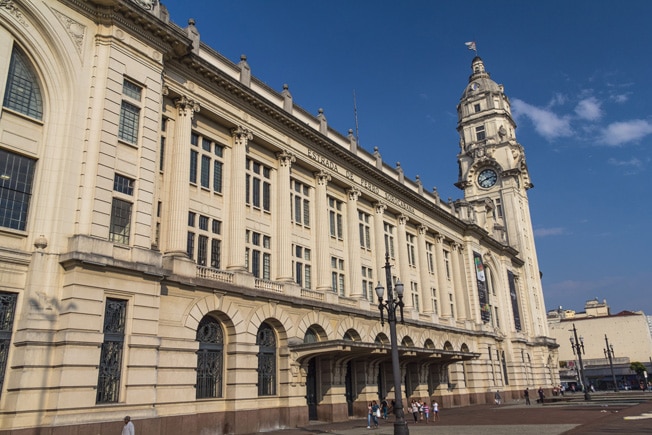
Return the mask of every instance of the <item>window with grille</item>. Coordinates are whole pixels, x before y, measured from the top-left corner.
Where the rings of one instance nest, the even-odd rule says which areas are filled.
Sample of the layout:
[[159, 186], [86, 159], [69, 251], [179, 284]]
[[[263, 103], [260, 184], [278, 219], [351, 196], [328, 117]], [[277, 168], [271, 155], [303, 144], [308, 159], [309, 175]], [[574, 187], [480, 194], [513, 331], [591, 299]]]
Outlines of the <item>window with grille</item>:
[[375, 289], [373, 279], [373, 269], [369, 267], [362, 266], [362, 282], [363, 294], [364, 298], [372, 302], [374, 301], [375, 297]]
[[0, 394], [2, 393], [8, 359], [8, 355], [12, 336], [13, 326], [17, 296], [15, 293], [0, 292]]
[[271, 237], [254, 231], [247, 230], [246, 235], [245, 264], [248, 271], [252, 273], [255, 277], [269, 280], [271, 277]]
[[263, 323], [258, 331], [256, 343], [259, 349], [258, 358], [258, 396], [268, 396], [276, 394], [276, 358], [277, 348], [275, 332], [269, 324]]
[[132, 203], [126, 199], [133, 196], [135, 180], [115, 173], [114, 180], [114, 196], [112, 203], [109, 232], [109, 240], [121, 244], [129, 244], [130, 240], [131, 221], [132, 209]]
[[224, 337], [222, 328], [218, 321], [209, 316], [205, 316], [200, 322], [197, 329], [196, 340], [199, 341], [199, 349], [197, 352], [197, 366], [196, 397], [197, 399], [222, 397], [223, 375], [223, 365], [224, 361], [223, 352], [223, 343]]
[[123, 82], [123, 99], [121, 103], [121, 107], [119, 121], [119, 128], [118, 135], [119, 139], [132, 144], [138, 144], [139, 121], [141, 108], [142, 88], [134, 83], [125, 79]]
[[292, 221], [296, 224], [305, 227], [310, 227], [310, 187], [307, 185], [296, 180], [292, 179], [291, 182], [291, 203], [292, 213], [291, 211]]
[[342, 202], [328, 195], [329, 213], [329, 220], [330, 236], [339, 240], [343, 240], [343, 231]]
[[29, 205], [31, 200], [35, 161], [0, 148], [0, 226], [3, 227], [24, 231], [26, 228]]
[[14, 45], [12, 52], [5, 91], [3, 106], [27, 116], [38, 120], [42, 120], [43, 114], [43, 105], [41, 91], [37, 76], [29, 60], [24, 52]]
[[345, 296], [345, 287], [344, 260], [336, 257], [331, 257], [332, 281], [332, 288], [333, 292], [341, 296]]
[[188, 219], [188, 224], [189, 228], [187, 236], [187, 254], [190, 259], [195, 261], [199, 266], [209, 266], [215, 269], [220, 269], [221, 265], [221, 221], [210, 217], [193, 212], [189, 212]]
[[266, 212], [271, 212], [271, 168], [256, 161], [248, 158], [246, 161], [246, 182], [245, 201], [247, 205], [256, 209], [261, 209]]
[[311, 275], [312, 271], [311, 266], [311, 249], [298, 245], [293, 245], [293, 253], [294, 257], [293, 262], [293, 270], [295, 282], [302, 287], [307, 289], [311, 289], [312, 280]]
[[103, 331], [104, 335], [104, 339], [102, 344], [99, 364], [96, 403], [115, 403], [119, 402], [120, 383], [122, 371], [122, 364], [125, 333], [126, 313], [127, 301], [123, 300], [107, 298], [105, 306]]
[[486, 137], [485, 128], [483, 124], [482, 126], [475, 127], [475, 129], [477, 140], [478, 141], [484, 140]]
[[359, 229], [360, 245], [362, 249], [371, 250], [371, 231], [370, 222], [371, 216], [368, 214], [358, 210], [359, 220]]
[[385, 250], [387, 254], [388, 254], [390, 258], [394, 258], [394, 237], [395, 227], [387, 223], [384, 223], [384, 232]]
[[192, 184], [199, 185], [202, 189], [209, 190], [215, 193], [222, 193], [223, 189], [223, 162], [224, 146], [212, 140], [197, 133], [193, 132], [191, 135], [191, 155], [189, 180]]

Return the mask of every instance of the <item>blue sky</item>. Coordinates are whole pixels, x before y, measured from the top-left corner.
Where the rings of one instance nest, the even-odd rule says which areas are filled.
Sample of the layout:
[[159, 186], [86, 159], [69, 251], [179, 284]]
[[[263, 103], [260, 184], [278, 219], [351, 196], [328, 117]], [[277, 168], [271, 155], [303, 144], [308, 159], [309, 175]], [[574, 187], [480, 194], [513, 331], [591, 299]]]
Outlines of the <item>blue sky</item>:
[[322, 2], [299, 0], [224, 0], [207, 2], [195, 0], [163, 0], [172, 20], [184, 28], [189, 18], [194, 18], [202, 40], [235, 63], [246, 53], [253, 74], [279, 93], [287, 82], [295, 103], [316, 116], [321, 107], [330, 126], [344, 134], [355, 126], [353, 92], [357, 101], [360, 145], [369, 151], [377, 146], [385, 162], [400, 162], [407, 176], [413, 179], [419, 174], [427, 189], [436, 186], [442, 198], [460, 198], [463, 193], [452, 185], [457, 181], [458, 141], [456, 107], [471, 72], [470, 65], [474, 54], [463, 43], [474, 40], [488, 72], [496, 82], [504, 85], [517, 123], [517, 140], [524, 146], [534, 187], [528, 192], [547, 310], [560, 306], [581, 311], [587, 299], [606, 299], [613, 313], [625, 310], [642, 310], [652, 315], [652, 301], [646, 250], [652, 243], [649, 229], [652, 197], [649, 189], [652, 167], [652, 63], [650, 54], [652, 1], [532, 1], [337, 0]]

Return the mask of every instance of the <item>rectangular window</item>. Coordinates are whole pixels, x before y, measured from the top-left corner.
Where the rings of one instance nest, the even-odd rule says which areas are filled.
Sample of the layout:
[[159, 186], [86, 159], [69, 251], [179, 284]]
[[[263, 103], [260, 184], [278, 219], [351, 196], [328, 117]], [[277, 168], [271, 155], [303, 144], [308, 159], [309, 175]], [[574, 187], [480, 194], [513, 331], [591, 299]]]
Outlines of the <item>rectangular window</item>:
[[433, 313], [438, 314], [438, 309], [437, 292], [435, 288], [431, 288], [431, 296]]
[[434, 246], [431, 242], [426, 242], [426, 254], [427, 258], [428, 268], [430, 274], [434, 274], [435, 269], [434, 264], [434, 256], [433, 252]]
[[449, 280], [451, 279], [450, 268], [450, 252], [446, 250], [444, 250], [443, 253], [444, 254], [445, 270], [448, 281]]
[[2, 393], [8, 359], [8, 355], [12, 336], [13, 326], [17, 296], [15, 293], [0, 292], [0, 394]]
[[298, 245], [293, 245], [293, 251], [294, 257], [293, 262], [294, 264], [293, 269], [295, 281], [302, 287], [307, 289], [311, 289], [311, 249]]
[[371, 238], [370, 219], [370, 215], [361, 211], [358, 211], [359, 219], [359, 229], [360, 245], [362, 249], [371, 250]]
[[484, 125], [480, 126], [479, 126], [475, 128], [476, 133], [477, 141], [481, 141], [485, 139], [486, 138], [485, 129]]
[[412, 280], [411, 285], [412, 303], [414, 308], [418, 311], [420, 306], [419, 303], [419, 298], [418, 283], [413, 281]]
[[246, 250], [246, 264], [248, 271], [252, 273], [255, 277], [269, 280], [271, 277], [271, 237], [254, 231], [246, 230], [246, 241], [247, 245]]
[[113, 198], [112, 202], [109, 235], [109, 241], [124, 244], [129, 244], [130, 238], [130, 227], [132, 207], [131, 203], [117, 198]]
[[388, 254], [390, 258], [394, 258], [394, 231], [395, 227], [387, 223], [384, 223], [384, 228], [385, 250], [387, 254]]
[[221, 243], [221, 221], [209, 217], [205, 215], [198, 215], [194, 212], [189, 212], [188, 217], [187, 254], [190, 259], [196, 259], [196, 264], [209, 267], [216, 269], [220, 269]]
[[330, 236], [339, 240], [343, 240], [343, 227], [342, 206], [342, 202], [330, 196], [328, 197], [329, 209], [329, 220]]
[[271, 168], [253, 160], [247, 158], [246, 165], [246, 189], [245, 200], [246, 204], [257, 209], [261, 209], [266, 212], [271, 212]]
[[114, 185], [113, 189], [115, 191], [129, 195], [133, 195], [134, 186], [135, 180], [122, 176], [118, 174], [115, 174], [114, 179]]
[[407, 245], [408, 257], [408, 263], [410, 267], [416, 267], [416, 261], [415, 240], [415, 236], [411, 234], [407, 233], [409, 234], [406, 234]]
[[293, 222], [296, 224], [307, 228], [310, 227], [310, 202], [309, 195], [310, 189], [307, 185], [296, 180], [292, 179], [291, 182], [291, 204], [292, 210], [291, 214]]
[[0, 149], [0, 226], [7, 228], [24, 231], [26, 228], [28, 211], [31, 199], [34, 173], [35, 161], [8, 151]]
[[101, 349], [97, 387], [96, 403], [117, 403], [119, 399], [120, 384], [122, 369], [123, 348], [125, 332], [127, 301], [123, 300], [107, 298], [105, 306], [103, 331], [104, 338]]
[[375, 291], [373, 279], [373, 270], [368, 267], [362, 266], [362, 284], [363, 294], [364, 298], [372, 302], [374, 301], [375, 297]]
[[123, 95], [134, 102], [130, 102], [125, 100], [121, 101], [121, 107], [119, 121], [119, 128], [118, 135], [119, 139], [132, 144], [137, 144], [138, 140], [138, 136], [140, 112], [140, 107], [133, 103], [140, 103], [141, 99], [142, 88], [139, 86], [127, 80], [123, 80]]
[[479, 103], [474, 105], [474, 110], [476, 113], [481, 111], [481, 105]]
[[190, 174], [190, 182], [197, 185], [197, 179], [199, 176], [199, 184], [202, 189], [211, 190], [215, 193], [222, 193], [223, 181], [223, 146], [209, 138], [195, 132], [191, 133], [191, 145], [196, 148], [191, 149]]
[[344, 264], [344, 260], [336, 257], [331, 257], [332, 279], [332, 288], [333, 292], [341, 296], [345, 296], [345, 283]]

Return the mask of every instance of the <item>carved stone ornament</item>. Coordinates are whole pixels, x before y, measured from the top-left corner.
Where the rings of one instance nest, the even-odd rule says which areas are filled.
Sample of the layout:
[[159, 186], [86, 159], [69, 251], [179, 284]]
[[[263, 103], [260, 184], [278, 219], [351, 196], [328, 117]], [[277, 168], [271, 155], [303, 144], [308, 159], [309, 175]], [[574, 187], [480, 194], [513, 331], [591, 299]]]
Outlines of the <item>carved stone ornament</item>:
[[132, 2], [143, 8], [147, 10], [152, 10], [154, 6], [158, 3], [158, 0], [132, 0]]
[[13, 15], [17, 21], [25, 27], [29, 27], [28, 23], [26, 22], [20, 9], [16, 6], [12, 0], [0, 0], [0, 9], [6, 9], [9, 13]]
[[84, 38], [86, 30], [86, 26], [78, 22], [56, 10], [52, 10], [52, 11], [66, 31], [73, 42], [78, 52], [81, 53]]

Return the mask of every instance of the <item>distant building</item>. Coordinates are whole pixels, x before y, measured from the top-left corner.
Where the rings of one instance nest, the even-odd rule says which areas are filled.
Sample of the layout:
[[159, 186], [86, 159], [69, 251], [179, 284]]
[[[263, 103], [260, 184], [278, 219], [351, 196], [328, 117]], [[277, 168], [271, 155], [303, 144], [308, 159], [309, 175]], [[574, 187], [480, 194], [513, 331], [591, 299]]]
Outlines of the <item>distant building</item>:
[[[203, 42], [193, 20], [184, 29], [170, 21], [166, 10], [157, 0], [9, 0], [0, 2], [0, 333], [0, 434], [69, 433], [113, 434], [127, 413], [137, 423], [139, 435], [169, 435], [183, 433], [256, 433], [278, 428], [366, 415], [368, 401], [395, 397], [388, 325], [381, 324], [375, 288], [404, 282], [405, 323], [397, 326], [402, 393], [409, 398], [435, 399], [445, 407], [492, 401], [496, 389], [517, 398], [524, 388], [559, 383], [556, 342], [549, 337], [527, 192], [532, 185], [523, 147], [516, 139], [510, 103], [503, 87], [492, 80], [479, 56], [470, 61], [471, 74], [460, 78], [457, 104], [459, 141], [429, 144], [458, 167], [461, 199], [446, 201], [373, 151], [360, 147], [352, 133], [342, 134], [329, 126], [323, 110], [313, 115], [294, 103], [288, 85], [277, 91], [254, 76], [245, 55], [234, 63]], [[227, 16], [206, 17], [206, 25], [218, 26]]]
[[617, 383], [622, 387], [636, 388], [639, 384], [639, 380], [629, 367], [632, 362], [641, 362], [652, 374], [652, 335], [649, 322], [650, 317], [641, 312], [624, 311], [612, 315], [605, 299], [601, 302], [596, 299], [586, 302], [583, 313], [561, 308], [547, 312], [550, 335], [555, 338], [559, 346], [560, 379], [564, 382], [573, 383], [577, 382], [577, 357], [574, 353], [570, 342], [573, 324], [583, 341], [585, 354], [582, 355], [587, 377], [597, 389], [612, 389], [614, 384], [608, 357], [607, 340], [609, 344], [609, 352], [613, 349], [612, 362]]

